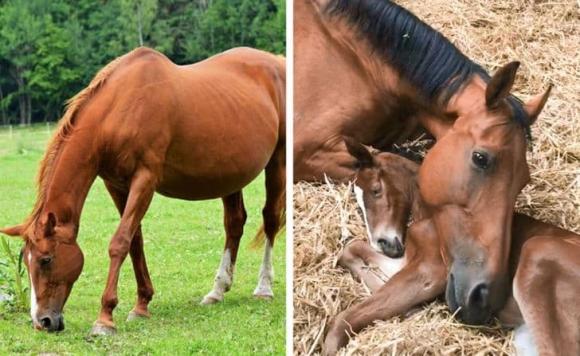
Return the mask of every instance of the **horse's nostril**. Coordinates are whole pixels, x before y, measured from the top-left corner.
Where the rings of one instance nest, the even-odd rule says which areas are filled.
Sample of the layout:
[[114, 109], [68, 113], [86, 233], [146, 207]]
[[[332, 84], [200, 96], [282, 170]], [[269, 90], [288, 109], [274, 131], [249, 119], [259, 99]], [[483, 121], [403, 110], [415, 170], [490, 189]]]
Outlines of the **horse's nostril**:
[[45, 317], [40, 320], [41, 326], [45, 329], [49, 329], [51, 326], [51, 319], [49, 317]]
[[489, 286], [485, 283], [480, 283], [474, 287], [470, 293], [468, 300], [468, 305], [477, 307], [484, 308], [488, 306], [489, 292]]
[[403, 252], [403, 247], [402, 243], [401, 243], [399, 238], [395, 238], [394, 243], [396, 251], [399, 253]]

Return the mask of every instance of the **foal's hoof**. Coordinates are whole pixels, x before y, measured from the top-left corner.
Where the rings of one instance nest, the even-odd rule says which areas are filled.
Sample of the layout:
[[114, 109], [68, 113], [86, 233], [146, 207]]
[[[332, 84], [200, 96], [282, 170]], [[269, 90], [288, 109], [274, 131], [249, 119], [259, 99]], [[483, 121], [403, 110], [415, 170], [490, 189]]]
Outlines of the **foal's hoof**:
[[98, 322], [96, 322], [93, 326], [89, 334], [89, 336], [93, 337], [106, 336], [112, 336], [117, 333], [116, 332], [116, 328], [113, 326], [108, 326]]
[[212, 291], [204, 297], [200, 304], [205, 305], [209, 305], [218, 303], [222, 301], [223, 301], [223, 296], [218, 294], [213, 291]]
[[149, 319], [150, 317], [150, 313], [147, 312], [147, 313], [138, 312], [134, 310], [131, 310], [128, 315], [127, 320], [128, 322], [136, 320], [145, 319]]

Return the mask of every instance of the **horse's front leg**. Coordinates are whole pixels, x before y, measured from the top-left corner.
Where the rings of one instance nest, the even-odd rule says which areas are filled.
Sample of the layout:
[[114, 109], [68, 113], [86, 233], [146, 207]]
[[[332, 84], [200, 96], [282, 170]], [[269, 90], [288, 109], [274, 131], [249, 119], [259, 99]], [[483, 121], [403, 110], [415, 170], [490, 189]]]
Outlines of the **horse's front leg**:
[[[143, 239], [141, 225], [139, 225], [131, 243], [130, 254], [137, 284], [137, 300], [135, 306], [128, 316], [128, 320], [132, 320], [138, 318], [149, 317], [148, 305], [152, 298], [154, 293], [153, 287], [148, 270], [144, 252]], [[105, 180], [105, 185], [111, 196], [122, 218], [127, 202], [128, 194], [128, 190], [119, 189], [109, 182]]]
[[446, 268], [440, 256], [438, 240], [430, 224], [421, 222], [414, 225], [408, 230], [408, 238], [405, 256], [408, 262], [403, 268], [366, 300], [340, 313], [330, 325], [323, 347], [323, 355], [335, 355], [339, 349], [347, 344], [350, 335], [358, 332], [377, 320], [385, 320], [395, 316], [403, 314], [412, 308], [420, 304], [434, 299], [444, 292], [446, 284]]
[[513, 284], [513, 295], [522, 314], [525, 324], [516, 329], [515, 338], [515, 345], [519, 355], [580, 355], [580, 307], [577, 302], [580, 294], [580, 237], [574, 235], [567, 238], [562, 238], [550, 236], [537, 236], [527, 241], [523, 246]]
[[403, 268], [405, 263], [405, 258], [393, 259], [377, 252], [365, 241], [358, 240], [350, 243], [344, 249], [338, 260], [338, 264], [345, 268], [349, 269], [351, 273], [354, 277], [359, 279], [374, 293], [380, 289], [389, 279]]
[[151, 171], [144, 169], [137, 171], [132, 180], [126, 205], [121, 218], [121, 221], [110, 243], [109, 248], [110, 266], [105, 289], [101, 301], [101, 310], [98, 318], [91, 331], [90, 335], [109, 335], [114, 333], [116, 329], [113, 319], [113, 310], [118, 305], [117, 290], [120, 269], [123, 262], [130, 250], [133, 238], [148, 207], [152, 199], [157, 181], [156, 177]]

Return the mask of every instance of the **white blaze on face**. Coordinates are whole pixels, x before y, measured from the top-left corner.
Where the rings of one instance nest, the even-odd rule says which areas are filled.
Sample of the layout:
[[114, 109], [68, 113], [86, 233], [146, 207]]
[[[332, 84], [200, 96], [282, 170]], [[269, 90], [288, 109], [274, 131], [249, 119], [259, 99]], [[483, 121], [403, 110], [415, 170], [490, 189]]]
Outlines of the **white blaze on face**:
[[361, 209], [362, 211], [363, 216], [363, 220], [365, 225], [369, 240], [372, 246], [372, 247], [376, 249], [377, 247], [373, 240], [368, 222], [365, 204], [364, 203], [364, 194], [363, 189], [356, 185], [354, 185], [354, 190], [357, 203]]
[[384, 239], [392, 243], [394, 243], [400, 235], [396, 228], [391, 227], [384, 223], [372, 228], [369, 224], [367, 214], [367, 210], [364, 203], [364, 191], [359, 186], [355, 185], [354, 190], [357, 203], [361, 209], [363, 214], [363, 219], [368, 236], [371, 246], [378, 252], [382, 253], [382, 249], [380, 247], [377, 242], [378, 239]]
[[[31, 295], [31, 299], [30, 303], [31, 307], [30, 312], [32, 320], [35, 325], [38, 325], [37, 314], [38, 309], [36, 295], [35, 288], [29, 271], [30, 291]], [[28, 263], [29, 267], [28, 269], [30, 272], [30, 267], [32, 263], [32, 256], [31, 252], [29, 252], [28, 259]]]
[[233, 274], [234, 266], [231, 260], [231, 254], [229, 249], [225, 249], [220, 266], [215, 278], [213, 290], [204, 297], [202, 304], [212, 304], [223, 300], [225, 292], [229, 290], [232, 284], [233, 280]]
[[259, 279], [258, 284], [254, 292], [254, 296], [267, 297], [273, 297], [272, 284], [274, 276], [273, 268], [272, 263], [272, 246], [270, 241], [266, 241], [264, 255], [259, 275]]

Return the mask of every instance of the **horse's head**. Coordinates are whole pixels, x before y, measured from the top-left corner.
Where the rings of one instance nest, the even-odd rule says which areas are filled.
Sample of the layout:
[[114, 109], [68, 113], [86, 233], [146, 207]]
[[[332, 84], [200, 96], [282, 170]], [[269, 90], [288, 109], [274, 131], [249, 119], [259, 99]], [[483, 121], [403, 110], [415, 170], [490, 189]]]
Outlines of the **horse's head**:
[[401, 257], [404, 252], [404, 238], [406, 230], [406, 226], [411, 207], [411, 187], [409, 179], [398, 179], [397, 174], [403, 176], [408, 172], [416, 172], [418, 166], [391, 153], [373, 151], [349, 137], [344, 137], [345, 142], [348, 152], [356, 159], [357, 171], [355, 181], [355, 193], [357, 201], [362, 210], [371, 246], [376, 250], [390, 257]]
[[486, 322], [492, 314], [503, 306], [509, 289], [508, 280], [508, 256], [510, 251], [512, 215], [517, 195], [530, 179], [526, 158], [526, 143], [525, 129], [535, 121], [549, 96], [550, 89], [524, 104], [509, 95], [519, 63], [513, 62], [500, 69], [486, 85], [483, 80], [472, 82], [450, 101], [450, 107], [455, 107], [457, 119], [449, 130], [427, 154], [420, 169], [418, 181], [422, 198], [429, 208], [443, 247], [449, 270], [446, 298], [448, 305], [454, 311], [461, 307], [458, 316], [467, 323], [478, 324]]
[[64, 224], [59, 225], [53, 212], [43, 215], [31, 224], [16, 226], [0, 230], [4, 233], [11, 236], [20, 236], [24, 238], [23, 258], [29, 274], [31, 291], [31, 318], [36, 329], [51, 331], [60, 331], [64, 329], [64, 321], [62, 313], [64, 305], [72, 289], [74, 282], [78, 279], [83, 267], [84, 258], [81, 250], [75, 240], [76, 231], [72, 226]]

